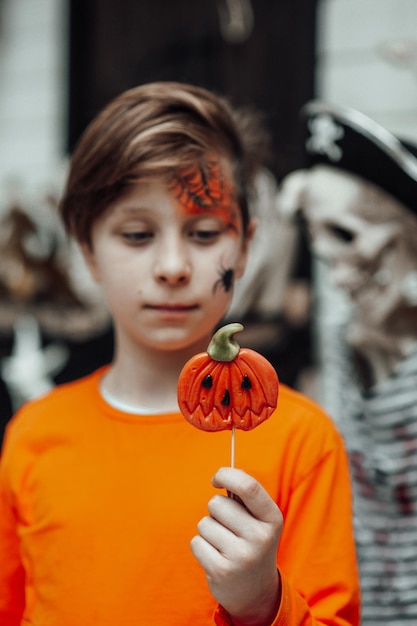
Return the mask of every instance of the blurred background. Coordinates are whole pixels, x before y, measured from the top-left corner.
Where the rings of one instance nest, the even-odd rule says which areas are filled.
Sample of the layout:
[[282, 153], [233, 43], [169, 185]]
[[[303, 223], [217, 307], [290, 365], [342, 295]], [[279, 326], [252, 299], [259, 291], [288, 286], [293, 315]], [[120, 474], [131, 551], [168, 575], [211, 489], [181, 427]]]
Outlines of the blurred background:
[[276, 221], [274, 206], [277, 185], [287, 173], [303, 166], [302, 134], [298, 113], [303, 104], [314, 97], [357, 108], [396, 134], [417, 141], [417, 1], [409, 0], [173, 0], [0, 0], [0, 433], [13, 411], [24, 401], [59, 383], [85, 374], [111, 358], [112, 336], [109, 319], [98, 293], [85, 272], [76, 250], [66, 240], [54, 215], [70, 153], [82, 130], [105, 103], [124, 89], [150, 80], [179, 80], [197, 83], [228, 96], [234, 104], [254, 106], [263, 113], [272, 140], [272, 156], [259, 180], [259, 200], [253, 211], [265, 216], [266, 232], [259, 231], [257, 274], [247, 279], [233, 304], [231, 314], [246, 321], [248, 342], [265, 353], [275, 365], [282, 380], [317, 397], [331, 413], [338, 413], [334, 378], [326, 367], [326, 352], [333, 351], [332, 334], [347, 314], [348, 303], [327, 285], [325, 268], [312, 258], [302, 232], [288, 232]]

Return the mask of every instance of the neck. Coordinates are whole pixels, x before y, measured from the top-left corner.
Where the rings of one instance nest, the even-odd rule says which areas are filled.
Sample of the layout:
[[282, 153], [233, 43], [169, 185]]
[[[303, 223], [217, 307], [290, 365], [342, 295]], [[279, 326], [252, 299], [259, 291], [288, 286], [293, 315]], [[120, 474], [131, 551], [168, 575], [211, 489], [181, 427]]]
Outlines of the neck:
[[178, 351], [159, 351], [131, 345], [123, 346], [116, 341], [115, 355], [112, 364], [103, 379], [103, 385], [107, 392], [119, 400], [128, 404], [145, 407], [149, 409], [164, 412], [178, 411], [177, 396], [177, 387], [179, 374], [186, 361], [195, 354], [206, 350], [208, 341], [205, 337], [200, 346], [194, 346]]

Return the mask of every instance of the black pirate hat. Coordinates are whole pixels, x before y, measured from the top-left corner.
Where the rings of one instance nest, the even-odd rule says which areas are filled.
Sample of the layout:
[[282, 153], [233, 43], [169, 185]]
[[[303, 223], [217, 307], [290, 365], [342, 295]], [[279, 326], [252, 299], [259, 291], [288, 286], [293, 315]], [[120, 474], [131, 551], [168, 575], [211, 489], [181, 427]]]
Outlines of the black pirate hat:
[[313, 99], [304, 106], [301, 113], [306, 125], [306, 138], [305, 147], [308, 166], [324, 164], [351, 172], [375, 184], [397, 199], [417, 215], [417, 146], [407, 141], [401, 140], [359, 111], [345, 107], [331, 104]]

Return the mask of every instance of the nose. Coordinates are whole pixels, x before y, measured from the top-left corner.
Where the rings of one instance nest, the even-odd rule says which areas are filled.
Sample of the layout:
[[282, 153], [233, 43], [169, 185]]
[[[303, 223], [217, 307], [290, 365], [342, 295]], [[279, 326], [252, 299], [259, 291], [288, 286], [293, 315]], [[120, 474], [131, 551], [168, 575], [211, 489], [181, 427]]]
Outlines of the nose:
[[312, 248], [316, 256], [329, 263], [332, 263], [343, 255], [344, 255], [344, 246], [338, 241], [327, 234], [320, 231], [315, 231], [311, 230], [311, 238]]
[[329, 277], [330, 281], [334, 287], [344, 290], [350, 293], [363, 285], [366, 278], [366, 275], [361, 271], [359, 267], [345, 263], [339, 262], [335, 262], [329, 266]]
[[179, 241], [164, 241], [161, 245], [158, 251], [155, 263], [155, 277], [158, 282], [174, 286], [188, 284], [191, 274], [191, 263], [184, 245]]

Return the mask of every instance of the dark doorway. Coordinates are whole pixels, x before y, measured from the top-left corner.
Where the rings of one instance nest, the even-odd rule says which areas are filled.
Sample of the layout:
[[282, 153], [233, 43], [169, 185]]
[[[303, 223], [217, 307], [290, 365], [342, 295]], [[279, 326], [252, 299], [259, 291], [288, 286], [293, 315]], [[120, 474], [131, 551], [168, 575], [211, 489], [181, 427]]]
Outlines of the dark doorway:
[[[278, 179], [300, 165], [301, 154], [298, 115], [301, 106], [314, 95], [316, 0], [151, 0], [70, 0], [70, 69], [68, 150], [71, 151], [79, 135], [98, 110], [112, 98], [125, 89], [141, 83], [157, 80], [179, 80], [202, 85], [229, 97], [233, 103], [254, 105], [264, 113], [272, 137], [273, 161], [270, 165]], [[238, 25], [230, 30], [230, 22]]]

